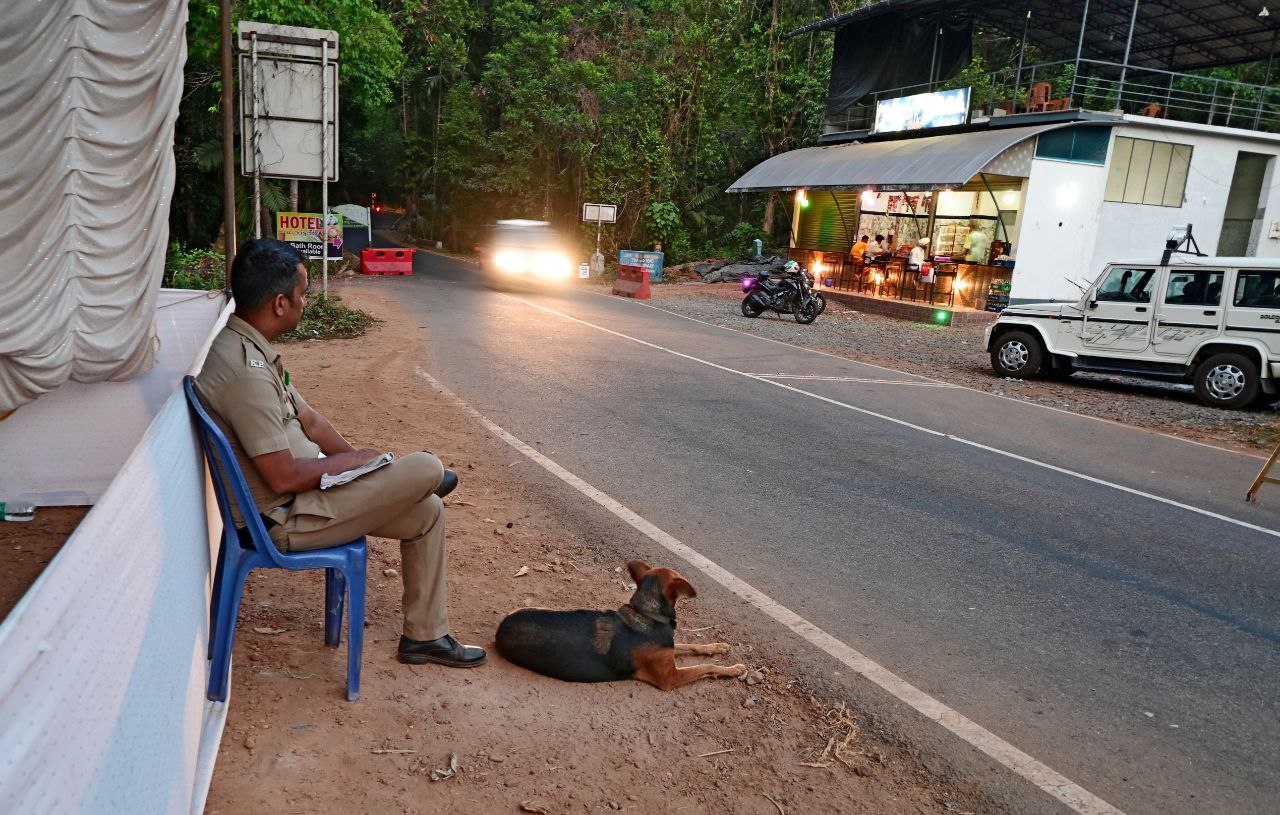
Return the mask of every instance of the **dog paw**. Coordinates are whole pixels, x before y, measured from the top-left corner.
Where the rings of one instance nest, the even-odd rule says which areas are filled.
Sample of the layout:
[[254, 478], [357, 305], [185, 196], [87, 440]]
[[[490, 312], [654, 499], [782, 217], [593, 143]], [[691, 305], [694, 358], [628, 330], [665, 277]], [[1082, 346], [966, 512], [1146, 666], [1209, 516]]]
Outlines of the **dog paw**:
[[732, 673], [726, 674], [733, 678], [740, 678], [746, 675], [749, 669], [747, 665], [740, 663], [727, 668]]
[[708, 655], [724, 655], [730, 653], [730, 645], [727, 643], [713, 643], [706, 646]]

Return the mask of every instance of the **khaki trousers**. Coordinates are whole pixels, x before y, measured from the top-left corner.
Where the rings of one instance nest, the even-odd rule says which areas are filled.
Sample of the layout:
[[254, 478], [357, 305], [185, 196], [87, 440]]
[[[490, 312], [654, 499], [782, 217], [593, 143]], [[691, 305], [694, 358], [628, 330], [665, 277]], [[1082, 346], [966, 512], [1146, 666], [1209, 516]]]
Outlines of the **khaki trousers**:
[[448, 633], [444, 516], [442, 500], [433, 493], [443, 479], [444, 467], [433, 454], [420, 452], [401, 457], [387, 465], [346, 484], [326, 490], [313, 490], [298, 494], [282, 520], [273, 512], [280, 524], [270, 530], [273, 540], [285, 551], [303, 551], [340, 545], [363, 535], [400, 539], [403, 589], [403, 633], [408, 638], [421, 641], [437, 639]]

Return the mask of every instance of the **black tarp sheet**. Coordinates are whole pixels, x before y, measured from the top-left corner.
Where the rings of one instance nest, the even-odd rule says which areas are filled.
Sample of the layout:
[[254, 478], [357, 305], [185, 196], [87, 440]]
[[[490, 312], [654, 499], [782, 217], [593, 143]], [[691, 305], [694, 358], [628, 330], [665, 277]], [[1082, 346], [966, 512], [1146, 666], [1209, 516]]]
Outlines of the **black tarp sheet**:
[[956, 75], [971, 62], [972, 21], [968, 19], [925, 20], [898, 15], [886, 15], [870, 24], [845, 26], [836, 32], [826, 114], [829, 118], [875, 92], [929, 83], [934, 54], [935, 32], [941, 31], [937, 38], [937, 55], [934, 81], [944, 81]]

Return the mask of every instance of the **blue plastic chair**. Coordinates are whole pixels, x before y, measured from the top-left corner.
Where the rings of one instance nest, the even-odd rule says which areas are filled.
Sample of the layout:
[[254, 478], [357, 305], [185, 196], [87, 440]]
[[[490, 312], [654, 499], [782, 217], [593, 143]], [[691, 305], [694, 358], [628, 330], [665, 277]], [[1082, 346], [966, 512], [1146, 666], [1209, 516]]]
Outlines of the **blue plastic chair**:
[[[207, 696], [210, 701], [227, 701], [230, 660], [240, 602], [248, 573], [255, 568], [276, 568], [299, 570], [323, 568], [326, 572], [325, 589], [325, 643], [332, 648], [340, 645], [344, 600], [349, 588], [347, 700], [358, 700], [364, 628], [367, 549], [366, 537], [335, 547], [296, 553], [282, 553], [271, 540], [226, 437], [210, 417], [195, 390], [194, 378], [186, 375], [182, 384], [209, 467], [224, 527], [215, 571], [211, 605], [208, 654], [211, 664]], [[248, 526], [236, 529], [229, 500], [234, 500]]]

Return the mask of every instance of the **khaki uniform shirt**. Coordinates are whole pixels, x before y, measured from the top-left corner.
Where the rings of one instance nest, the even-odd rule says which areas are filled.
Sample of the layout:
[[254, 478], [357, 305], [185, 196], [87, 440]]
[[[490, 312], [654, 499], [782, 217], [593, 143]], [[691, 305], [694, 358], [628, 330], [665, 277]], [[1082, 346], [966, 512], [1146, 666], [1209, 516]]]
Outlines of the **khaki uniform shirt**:
[[[298, 459], [317, 459], [322, 451], [306, 434], [298, 418], [299, 412], [308, 406], [292, 384], [286, 384], [286, 374], [279, 352], [254, 328], [233, 314], [214, 340], [196, 383], [199, 393], [230, 443], [259, 511], [265, 514], [294, 500], [295, 495], [275, 493], [261, 477], [251, 459], [256, 456], [288, 449]], [[245, 524], [233, 502], [233, 513], [239, 526]]]

